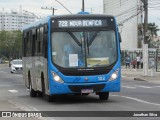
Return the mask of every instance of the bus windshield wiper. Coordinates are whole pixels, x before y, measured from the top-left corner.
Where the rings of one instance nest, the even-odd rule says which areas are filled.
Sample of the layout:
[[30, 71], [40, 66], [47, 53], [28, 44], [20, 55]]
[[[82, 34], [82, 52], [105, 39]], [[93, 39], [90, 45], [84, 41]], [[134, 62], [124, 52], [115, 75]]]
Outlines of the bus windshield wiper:
[[89, 54], [89, 45], [88, 34], [87, 36], [87, 46], [88, 56]]
[[88, 48], [90, 46], [96, 37], [99, 32], [100, 31], [96, 31], [92, 37], [87, 44]]
[[79, 46], [83, 46], [82, 45], [79, 41], [74, 35], [72, 32], [68, 31], [67, 31], [69, 34]]

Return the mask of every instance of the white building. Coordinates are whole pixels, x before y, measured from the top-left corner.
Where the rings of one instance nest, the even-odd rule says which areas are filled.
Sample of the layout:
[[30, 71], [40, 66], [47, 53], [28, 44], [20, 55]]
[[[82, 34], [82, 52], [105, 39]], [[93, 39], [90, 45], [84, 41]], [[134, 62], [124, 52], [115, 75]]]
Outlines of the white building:
[[138, 0], [103, 0], [104, 6], [104, 14], [113, 15], [115, 16], [118, 24], [120, 24], [119, 29], [119, 30], [121, 34], [122, 39], [121, 48], [123, 50], [127, 50], [131, 51], [139, 49], [138, 48], [138, 23], [140, 23], [140, 14], [138, 15], [136, 14], [140, 13], [140, 1]]
[[38, 16], [33, 15], [35, 14], [24, 12], [23, 13], [21, 9], [20, 8], [19, 12], [14, 11], [8, 12], [3, 11], [5, 10], [0, 11], [0, 31], [3, 30], [9, 31], [12, 30], [22, 30], [22, 28], [23, 26], [31, 23], [35, 21], [37, 17]]

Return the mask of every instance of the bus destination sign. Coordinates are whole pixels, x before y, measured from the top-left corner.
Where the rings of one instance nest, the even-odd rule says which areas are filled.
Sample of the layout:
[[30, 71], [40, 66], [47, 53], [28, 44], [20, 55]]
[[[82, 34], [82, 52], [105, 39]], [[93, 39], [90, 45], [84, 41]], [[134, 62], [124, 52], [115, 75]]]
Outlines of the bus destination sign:
[[54, 25], [53, 24], [54, 27], [63, 28], [67, 28], [82, 27], [102, 27], [107, 26], [107, 20], [103, 19], [104, 20], [100, 19], [85, 19], [81, 20], [77, 19], [79, 20], [75, 19], [77, 20], [58, 20], [56, 21], [52, 20], [52, 22]]

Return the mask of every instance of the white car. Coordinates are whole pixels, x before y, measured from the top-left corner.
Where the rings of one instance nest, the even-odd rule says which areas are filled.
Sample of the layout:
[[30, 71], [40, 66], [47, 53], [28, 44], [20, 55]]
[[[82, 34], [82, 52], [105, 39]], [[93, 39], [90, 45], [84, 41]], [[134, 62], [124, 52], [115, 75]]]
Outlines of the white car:
[[13, 73], [21, 73], [23, 68], [22, 67], [22, 60], [20, 59], [16, 59], [11, 61], [10, 72]]

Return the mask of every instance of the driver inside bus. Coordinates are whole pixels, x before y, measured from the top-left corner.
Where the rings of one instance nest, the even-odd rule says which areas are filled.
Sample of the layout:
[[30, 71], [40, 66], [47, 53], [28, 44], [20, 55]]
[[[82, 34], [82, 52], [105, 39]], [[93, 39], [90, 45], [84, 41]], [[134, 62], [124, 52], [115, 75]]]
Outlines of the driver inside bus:
[[74, 54], [73, 47], [72, 48], [70, 44], [66, 44], [64, 47], [64, 51], [62, 59], [62, 63], [64, 67], [69, 67], [69, 54]]
[[64, 51], [62, 59], [62, 63], [63, 67], [70, 67], [69, 64], [70, 66], [69, 61], [70, 63], [69, 56], [69, 55], [73, 54], [77, 54], [78, 59], [77, 57], [78, 62], [77, 60], [78, 63], [78, 66], [74, 66], [76, 67], [85, 65], [84, 64], [81, 59], [83, 57], [80, 55], [81, 51], [77, 50], [79, 49], [74, 48], [72, 44], [67, 44], [65, 45], [64, 46]]

